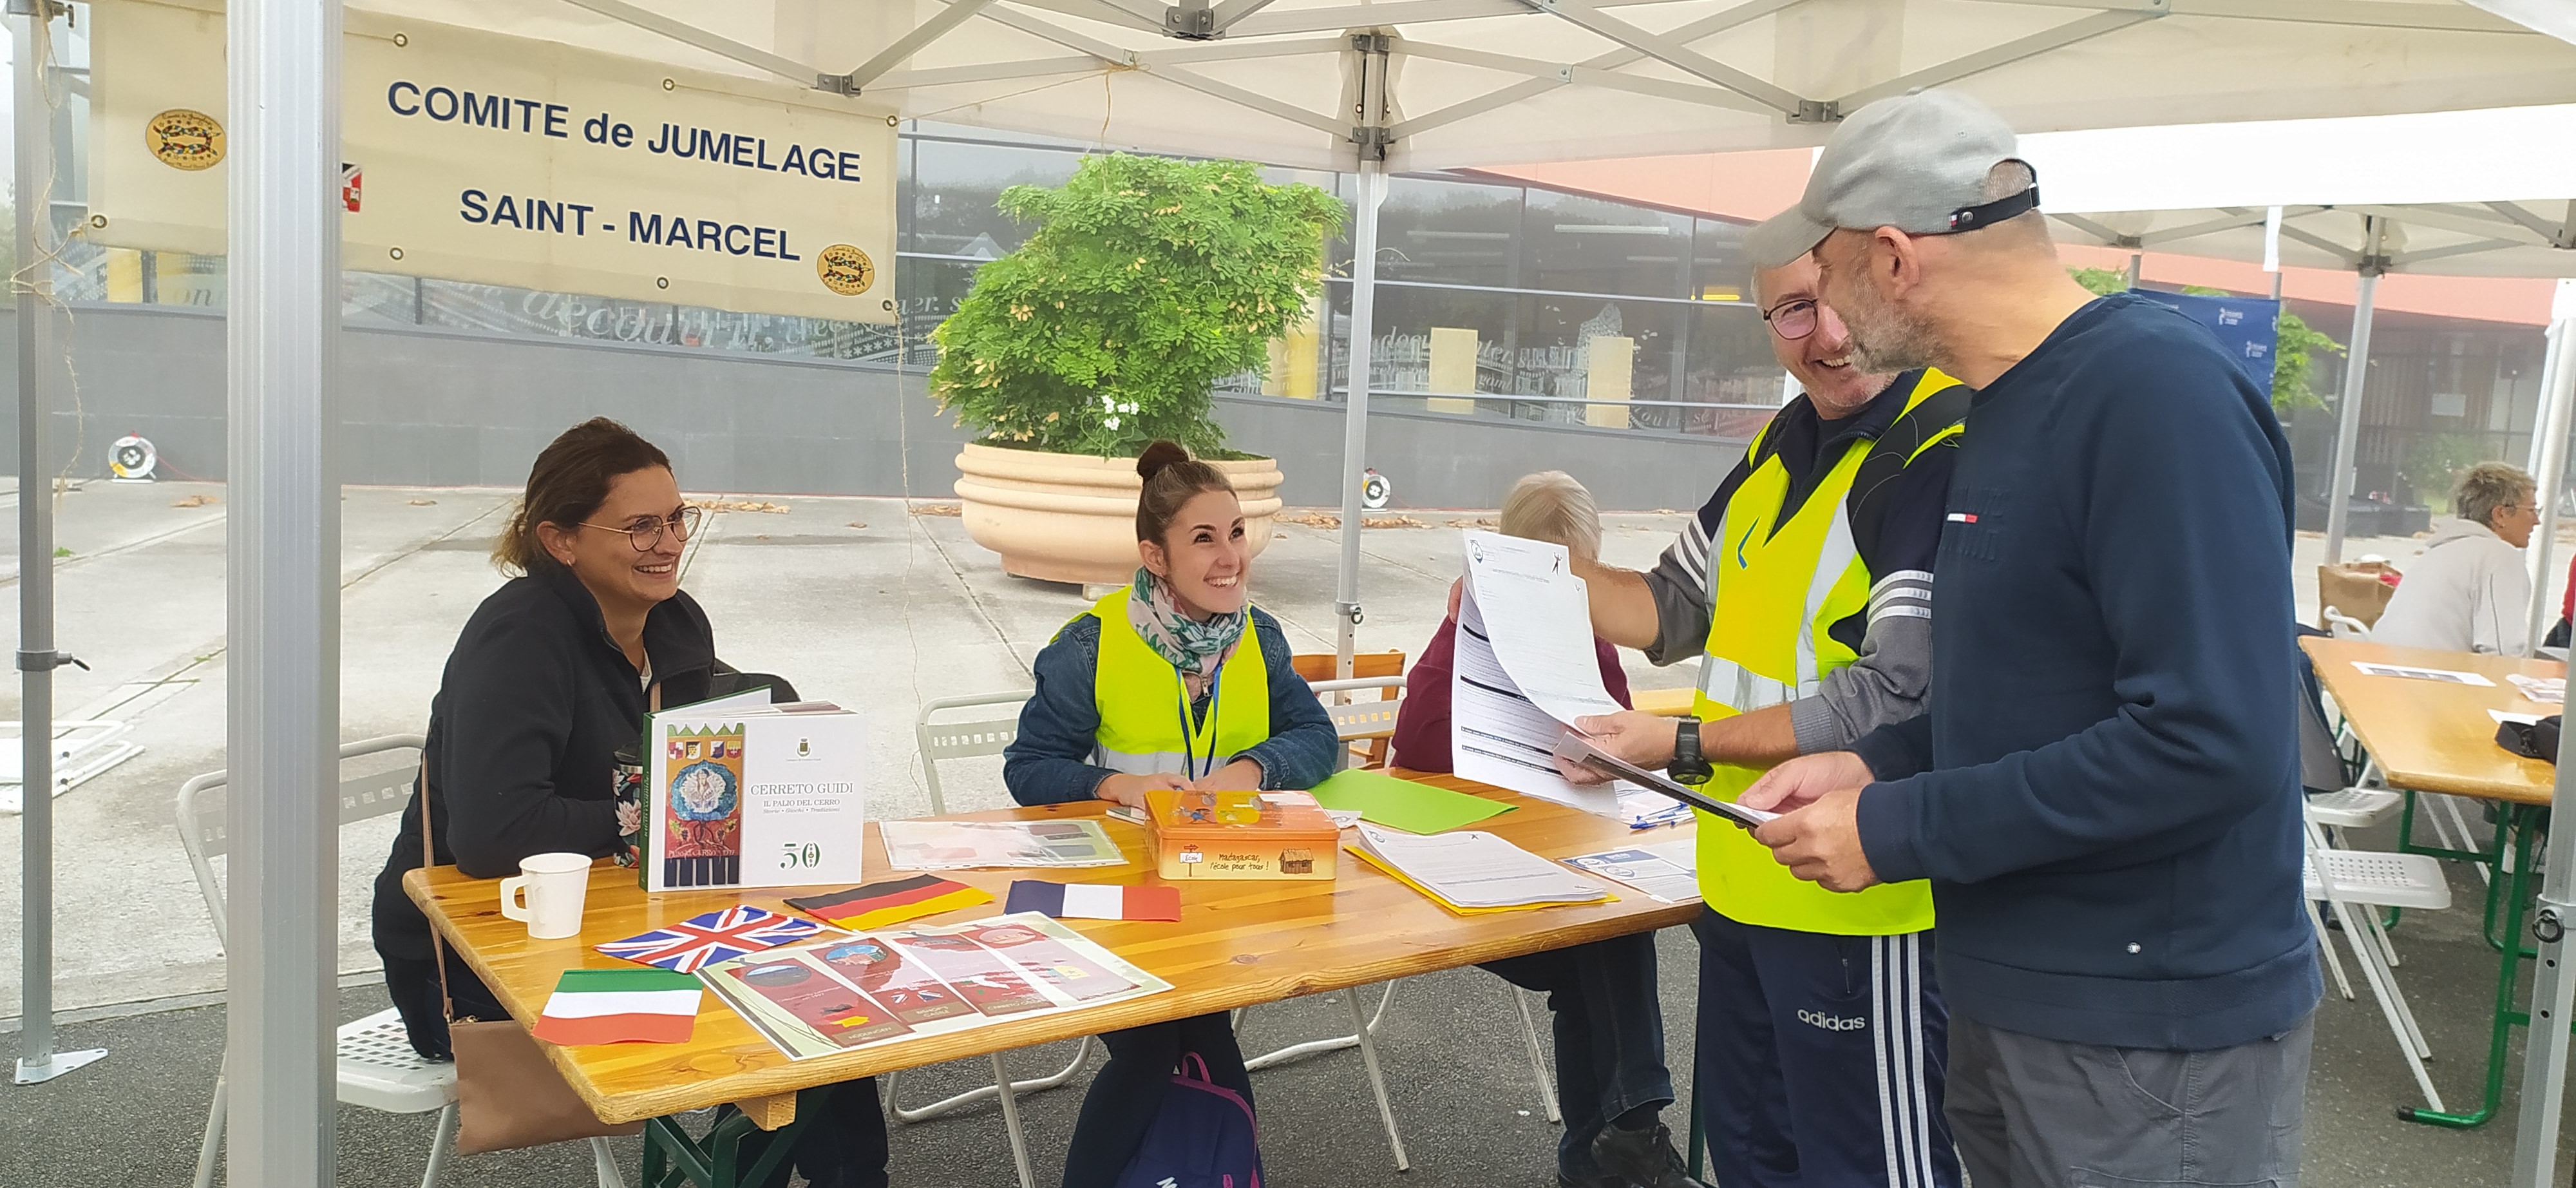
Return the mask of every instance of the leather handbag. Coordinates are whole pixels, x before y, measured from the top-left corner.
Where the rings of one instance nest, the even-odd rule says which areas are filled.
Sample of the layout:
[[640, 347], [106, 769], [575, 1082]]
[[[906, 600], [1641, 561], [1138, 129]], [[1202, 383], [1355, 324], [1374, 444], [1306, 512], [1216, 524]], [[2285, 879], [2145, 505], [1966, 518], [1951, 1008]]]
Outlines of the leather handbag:
[[[643, 1123], [609, 1124], [601, 1121], [565, 1080], [530, 1033], [513, 1020], [457, 1019], [449, 988], [442, 941], [434, 926], [431, 935], [456, 1075], [458, 1129], [453, 1148], [460, 1154], [475, 1154], [598, 1137], [640, 1134]], [[435, 865], [424, 773], [420, 780], [424, 870]]]

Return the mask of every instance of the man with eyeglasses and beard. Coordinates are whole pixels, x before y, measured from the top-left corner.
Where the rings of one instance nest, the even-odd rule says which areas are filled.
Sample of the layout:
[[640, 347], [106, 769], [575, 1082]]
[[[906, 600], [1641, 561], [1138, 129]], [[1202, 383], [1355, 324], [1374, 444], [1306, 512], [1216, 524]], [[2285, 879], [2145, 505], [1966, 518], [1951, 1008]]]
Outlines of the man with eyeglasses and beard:
[[[1873, 729], [1919, 716], [1930, 677], [1932, 572], [1968, 389], [1934, 369], [1874, 374], [1855, 362], [1844, 321], [1821, 301], [1816, 264], [1803, 257], [1753, 277], [1773, 355], [1805, 390], [1777, 413], [1650, 573], [1580, 561], [1596, 634], [1667, 665], [1697, 655], [1703, 664], [1692, 715], [1676, 720], [1634, 711], [1579, 720], [1595, 745], [1731, 801], [1771, 766], [1800, 755], [1843, 750]], [[1958, 1186], [1961, 1174], [1943, 1112], [1947, 1011], [1932, 974], [1932, 899], [1923, 882], [1898, 883], [1847, 896], [1798, 879], [1744, 830], [1709, 819], [1698, 829], [1698, 877], [1707, 908], [1693, 926], [1701, 945], [1697, 1099], [1710, 1143], [1711, 1183], [1779, 1188], [1855, 1185]], [[1569, 780], [1601, 778], [1560, 761]]]

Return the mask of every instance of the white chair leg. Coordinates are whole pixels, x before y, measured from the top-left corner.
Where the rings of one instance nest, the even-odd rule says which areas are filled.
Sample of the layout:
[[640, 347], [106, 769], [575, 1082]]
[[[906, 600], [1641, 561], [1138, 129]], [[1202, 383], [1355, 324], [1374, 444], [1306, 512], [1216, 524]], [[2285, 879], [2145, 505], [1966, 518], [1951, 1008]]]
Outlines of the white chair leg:
[[[2423, 1064], [2417, 1038], [2410, 1036], [2411, 1013], [2404, 1009], [2392, 975], [2381, 966], [2376, 952], [2365, 942], [2356, 940], [2353, 946], [2357, 960], [2381, 1007], [2384, 1016], [2430, 1108], [2438, 1113], [2447, 1111]], [[2355, 936], [2352, 914], [2340, 901], [2329, 901], [2331, 910], [2343, 924], [2348, 937]]]
[[[1272, 1067], [1314, 1055], [1351, 1048], [1359, 1043], [1358, 1033], [1349, 1034], [1295, 1044], [1245, 1060], [1246, 1072]], [[1361, 1029], [1373, 1037], [1382, 1023], [1396, 983], [1392, 981], [1384, 984], [1384, 992], [1373, 1014], [1368, 1017]], [[1237, 1011], [1235, 1017], [1237, 1035], [1244, 1011]], [[1355, 987], [1351, 990], [1355, 1002], [1361, 988]]]
[[990, 1059], [995, 1078], [995, 1086], [1011, 1148], [1020, 1188], [1036, 1188], [1031, 1168], [1014, 1088], [1000, 1053], [992, 1053]]
[[1547, 1121], [1551, 1123], [1562, 1123], [1562, 1114], [1556, 1100], [1555, 1089], [1542, 1051], [1541, 1044], [1527, 1000], [1519, 987], [1506, 982], [1506, 988], [1518, 1010], [1531, 1063], [1533, 1074], [1538, 1086]]
[[[905, 1108], [896, 1103], [893, 1077], [889, 1074], [881, 1089], [887, 1108], [895, 1119], [907, 1123], [917, 1122], [957, 1111], [996, 1095], [995, 1086], [981, 1086], [921, 1107]], [[1025, 1094], [1060, 1087], [1080, 1070], [1088, 1058], [1092, 1037], [1085, 1037], [1068, 1065], [1056, 1072], [1037, 1078], [1012, 1082], [1015, 1092]]]
[[433, 1142], [422, 1180], [423, 1188], [436, 1188], [452, 1150], [458, 1123], [457, 1105], [451, 1101], [442, 1108], [436, 1121]]
[[2379, 913], [2376, 909], [2360, 913], [2366, 930], [2377, 945], [2391, 968], [2398, 967], [2402, 962], [2385, 927], [2381, 921]]
[[217, 1079], [208, 1112], [193, 1188], [211, 1188], [217, 1163], [222, 1149], [228, 1109], [227, 1091], [228, 1053]]
[[1367, 1017], [1358, 988], [1354, 987], [1349, 993], [1350, 1012], [1354, 1020], [1356, 1043], [1360, 1050], [1368, 1078], [1390, 1141], [1396, 1168], [1400, 1172], [1409, 1170], [1409, 1163], [1392, 1112], [1374, 1043], [1373, 1024]]
[[607, 1139], [603, 1137], [593, 1137], [588, 1141], [592, 1151], [598, 1188], [624, 1188], [623, 1180], [612, 1149]]
[[2315, 902], [2302, 900], [2310, 918], [2320, 951], [2344, 999], [2353, 1000], [2355, 995], [2335, 948], [2331, 942]]

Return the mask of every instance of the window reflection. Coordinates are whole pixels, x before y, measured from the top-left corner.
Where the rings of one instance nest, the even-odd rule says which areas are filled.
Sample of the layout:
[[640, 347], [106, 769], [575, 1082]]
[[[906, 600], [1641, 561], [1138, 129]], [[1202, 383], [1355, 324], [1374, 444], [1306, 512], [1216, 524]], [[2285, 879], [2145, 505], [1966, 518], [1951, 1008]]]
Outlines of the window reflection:
[[[1472, 174], [1391, 177], [1381, 213], [1372, 391], [1391, 394], [1382, 406], [1667, 433], [1744, 436], [1780, 401], [1781, 383], [1748, 298], [1741, 226]], [[1033, 231], [995, 209], [1000, 192], [1015, 184], [1061, 185], [1080, 165], [1086, 146], [1042, 137], [999, 138], [983, 130], [924, 123], [904, 131], [897, 152], [899, 326], [883, 326], [359, 272], [344, 274], [343, 313], [352, 325], [419, 325], [472, 333], [568, 338], [653, 348], [785, 355], [926, 368], [936, 361], [930, 334], [971, 289], [978, 264], [1021, 246]], [[100, 248], [71, 239], [60, 289], [71, 300], [223, 308], [226, 272], [223, 258]], [[1347, 388], [1351, 246], [1347, 223], [1328, 246], [1324, 325], [1294, 333], [1274, 346], [1272, 378], [1236, 377], [1229, 390], [1341, 400]], [[1353, 179], [1337, 173], [1269, 168], [1268, 181], [1311, 183], [1350, 201]], [[61, 201], [56, 216], [67, 229], [87, 213], [78, 201]], [[67, 176], [79, 177], [77, 137], [67, 148]]]

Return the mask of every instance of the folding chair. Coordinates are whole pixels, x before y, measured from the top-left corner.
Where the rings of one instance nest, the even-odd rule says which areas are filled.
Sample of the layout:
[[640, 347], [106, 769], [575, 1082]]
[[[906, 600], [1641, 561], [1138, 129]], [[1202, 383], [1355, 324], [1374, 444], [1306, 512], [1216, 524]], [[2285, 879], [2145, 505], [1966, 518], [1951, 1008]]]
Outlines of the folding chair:
[[[1017, 736], [1018, 707], [1034, 694], [1032, 688], [933, 700], [924, 705], [916, 719], [916, 738], [933, 815], [947, 812], [938, 770], [939, 760], [999, 756]], [[1010, 1079], [999, 1052], [991, 1056], [995, 1082], [918, 1107], [902, 1107], [898, 1098], [899, 1072], [882, 1076], [882, 1094], [892, 1118], [908, 1124], [949, 1114], [990, 1098], [999, 1098], [1021, 1188], [1035, 1188], [1017, 1103], [1018, 1096], [1064, 1086], [1085, 1064], [1095, 1041], [1087, 1036], [1079, 1043], [1071, 1061], [1060, 1070], [1028, 1081]], [[1009, 717], [980, 716], [963, 720], [934, 721], [945, 712], [996, 706], [1010, 706]]]
[[[1379, 676], [1312, 682], [1310, 686], [1320, 698], [1348, 753], [1345, 766], [1364, 768], [1385, 767], [1400, 708], [1403, 677]], [[1373, 689], [1381, 694], [1377, 700], [1340, 700], [1333, 695]]]
[[[391, 1008], [341, 1026], [337, 1031], [337, 1101], [397, 1115], [438, 1111], [433, 1142], [422, 1180], [423, 1188], [435, 1188], [451, 1153], [456, 1131], [454, 1064], [424, 1060], [411, 1047], [398, 1012]], [[208, 909], [219, 944], [228, 944], [225, 892], [212, 863], [229, 852], [225, 810], [220, 802], [208, 804], [211, 794], [226, 787], [226, 772], [216, 771], [191, 778], [183, 784], [176, 798], [176, 822], [180, 839]], [[404, 811], [412, 794], [419, 765], [416, 761], [394, 769], [342, 779], [339, 826]], [[219, 1072], [202, 1141], [194, 1183], [197, 1188], [212, 1186], [227, 1120], [226, 1073]], [[343, 762], [403, 751], [416, 752], [426, 744], [420, 735], [393, 735], [343, 744], [338, 755]], [[613, 1154], [605, 1138], [590, 1139], [596, 1177], [601, 1188], [624, 1188]]]
[[2321, 608], [2321, 614], [2333, 638], [2367, 640], [2371, 638], [2371, 627], [2358, 619], [2341, 612], [2337, 607], [2329, 605]]
[[2438, 860], [2425, 856], [2349, 850], [2333, 847], [2324, 827], [2310, 823], [2302, 828], [2307, 857], [2302, 869], [2306, 904], [2320, 948], [2332, 960], [2333, 950], [2329, 935], [2315, 903], [2325, 902], [2342, 929], [2422, 1092], [2434, 1112], [2445, 1110], [2422, 1062], [2431, 1053], [2419, 1025], [2395, 981], [2393, 969], [2386, 959], [2385, 937], [2373, 912], [2352, 909], [2382, 907], [2446, 909], [2452, 897]]

